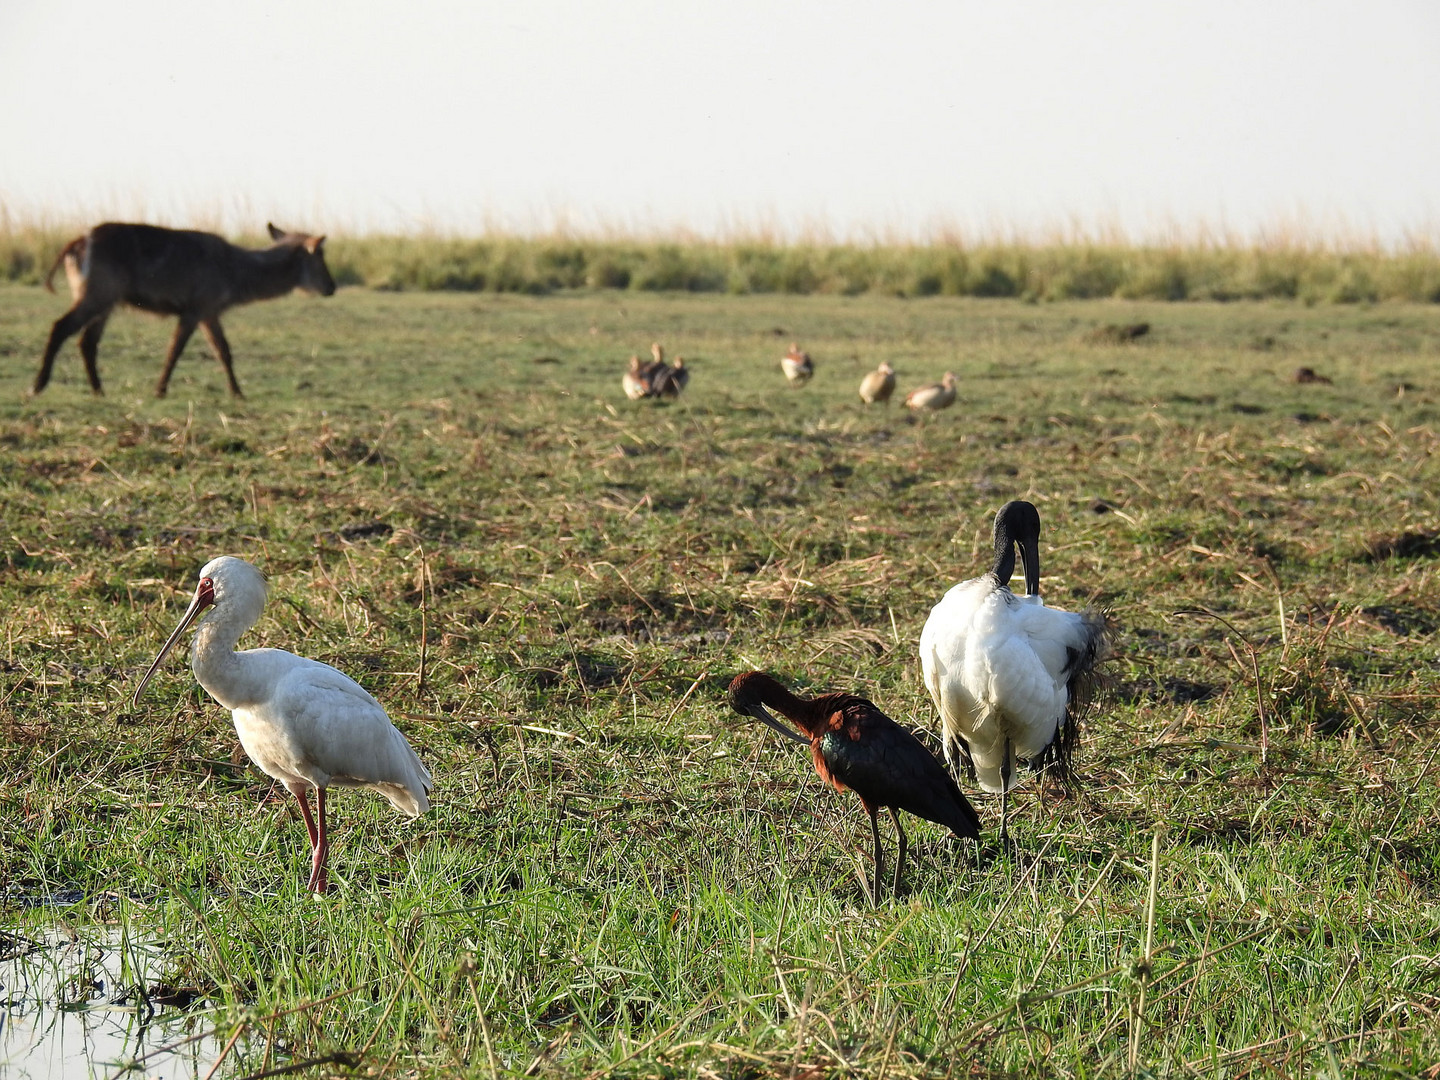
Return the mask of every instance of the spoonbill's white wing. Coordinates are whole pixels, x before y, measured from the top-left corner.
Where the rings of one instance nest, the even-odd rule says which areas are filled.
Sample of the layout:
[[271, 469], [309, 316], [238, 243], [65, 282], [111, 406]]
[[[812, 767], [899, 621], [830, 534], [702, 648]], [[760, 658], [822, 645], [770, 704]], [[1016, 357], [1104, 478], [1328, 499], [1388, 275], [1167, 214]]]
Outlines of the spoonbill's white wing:
[[430, 775], [378, 701], [356, 682], [331, 666], [277, 650], [252, 650], [241, 655], [256, 658], [275, 677], [266, 700], [234, 710], [235, 723], [243, 746], [261, 769], [280, 778], [299, 777], [319, 788], [330, 785], [368, 787], [380, 792], [400, 811], [415, 817], [429, 809], [428, 794], [434, 786]]

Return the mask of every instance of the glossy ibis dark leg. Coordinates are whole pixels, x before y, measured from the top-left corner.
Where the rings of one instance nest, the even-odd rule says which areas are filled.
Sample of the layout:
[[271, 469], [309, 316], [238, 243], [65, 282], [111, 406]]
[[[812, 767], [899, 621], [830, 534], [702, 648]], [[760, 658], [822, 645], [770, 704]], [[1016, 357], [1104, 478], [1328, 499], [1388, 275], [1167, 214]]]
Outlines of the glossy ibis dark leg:
[[874, 885], [871, 897], [873, 907], [878, 907], [880, 902], [882, 884], [884, 873], [883, 853], [878, 828], [878, 808], [866, 804], [866, 810], [869, 815], [874, 845], [875, 870]]
[[898, 850], [897, 863], [894, 874], [892, 888], [892, 895], [898, 896], [902, 874], [905, 862], [908, 842], [899, 817], [898, 811], [892, 806], [890, 811], [894, 821], [898, 836]]

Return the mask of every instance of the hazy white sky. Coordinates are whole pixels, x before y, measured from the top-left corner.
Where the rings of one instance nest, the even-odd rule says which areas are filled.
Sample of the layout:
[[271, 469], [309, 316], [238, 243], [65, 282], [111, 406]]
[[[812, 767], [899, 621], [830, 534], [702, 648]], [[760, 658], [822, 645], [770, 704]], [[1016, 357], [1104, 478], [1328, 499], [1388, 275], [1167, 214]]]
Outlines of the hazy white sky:
[[1440, 224], [1440, 5], [1430, 0], [1329, 3], [1310, 0], [1043, 2], [850, 0], [815, 3], [554, 0], [373, 3], [127, 0], [0, 0], [0, 200], [13, 213], [72, 217], [123, 216], [253, 230], [267, 218], [306, 230], [548, 228], [558, 222], [583, 228], [828, 229], [833, 235], [918, 234], [949, 225], [989, 232], [1116, 224], [1141, 234], [1203, 226], [1244, 232], [1296, 223], [1396, 236]]

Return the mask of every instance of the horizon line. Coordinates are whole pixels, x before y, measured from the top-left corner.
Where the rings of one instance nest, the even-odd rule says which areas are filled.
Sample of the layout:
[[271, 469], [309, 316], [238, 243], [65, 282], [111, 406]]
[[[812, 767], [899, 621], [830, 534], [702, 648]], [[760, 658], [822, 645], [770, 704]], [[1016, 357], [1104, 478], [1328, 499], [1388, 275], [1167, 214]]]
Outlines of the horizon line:
[[1187, 220], [1171, 214], [1139, 227], [1125, 223], [1118, 213], [1058, 214], [1026, 224], [991, 214], [969, 223], [955, 215], [931, 214], [923, 223], [906, 225], [895, 221], [846, 222], [815, 214], [788, 223], [777, 210], [722, 214], [719, 221], [703, 227], [678, 215], [583, 213], [567, 209], [504, 215], [490, 211], [462, 214], [392, 214], [387, 222], [373, 214], [323, 213], [318, 200], [303, 212], [296, 206], [275, 206], [261, 212], [250, 197], [231, 197], [229, 209], [213, 200], [197, 208], [159, 205], [140, 196], [113, 197], [84, 204], [21, 205], [0, 193], [0, 236], [37, 232], [82, 231], [105, 220], [127, 220], [180, 229], [198, 229], [242, 237], [262, 234], [267, 220], [286, 228], [303, 228], [342, 239], [488, 240], [547, 241], [725, 246], [904, 248], [914, 247], [1017, 248], [1092, 247], [1162, 249], [1271, 249], [1396, 254], [1440, 251], [1440, 218], [1400, 226], [1385, 235], [1376, 225], [1360, 225], [1343, 213], [1314, 214], [1302, 208], [1271, 215], [1268, 221], [1244, 226], [1194, 215]]

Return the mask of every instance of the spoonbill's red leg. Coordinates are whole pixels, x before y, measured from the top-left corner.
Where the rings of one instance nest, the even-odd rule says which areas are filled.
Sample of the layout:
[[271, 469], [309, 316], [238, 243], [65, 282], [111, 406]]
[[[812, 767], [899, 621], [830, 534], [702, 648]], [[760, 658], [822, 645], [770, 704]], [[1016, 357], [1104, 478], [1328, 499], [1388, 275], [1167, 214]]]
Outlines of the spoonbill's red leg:
[[312, 863], [312, 873], [309, 886], [315, 893], [324, 894], [328, 887], [327, 865], [329, 848], [326, 818], [326, 788], [318, 788], [316, 794], [318, 826], [318, 842], [315, 847]]

